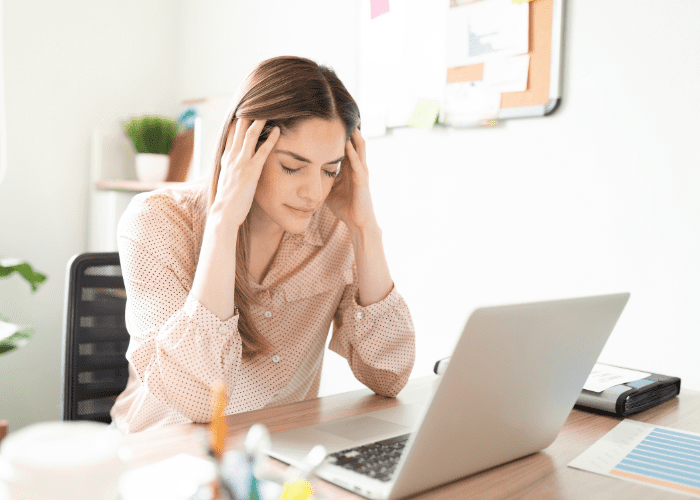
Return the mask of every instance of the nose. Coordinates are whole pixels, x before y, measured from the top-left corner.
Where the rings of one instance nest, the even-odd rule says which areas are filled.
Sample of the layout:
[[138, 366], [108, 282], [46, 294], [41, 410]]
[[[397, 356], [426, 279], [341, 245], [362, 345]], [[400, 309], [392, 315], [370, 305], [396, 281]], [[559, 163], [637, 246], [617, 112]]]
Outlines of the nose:
[[302, 198], [310, 204], [317, 204], [321, 202], [323, 194], [323, 188], [320, 176], [314, 175], [308, 175], [300, 188], [299, 195]]

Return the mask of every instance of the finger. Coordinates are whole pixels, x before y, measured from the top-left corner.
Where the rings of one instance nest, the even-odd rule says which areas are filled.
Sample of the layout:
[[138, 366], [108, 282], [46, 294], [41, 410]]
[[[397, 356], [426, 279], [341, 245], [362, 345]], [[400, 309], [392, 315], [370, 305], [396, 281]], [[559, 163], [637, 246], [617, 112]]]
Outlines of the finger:
[[266, 159], [269, 155], [277, 141], [280, 135], [280, 128], [276, 126], [270, 132], [267, 138], [264, 143], [260, 146], [255, 154], [254, 159], [262, 164], [264, 163]]
[[266, 120], [260, 120], [256, 119], [250, 126], [247, 130], [245, 134], [245, 138], [243, 144], [243, 151], [244, 158], [252, 158], [255, 153], [255, 145], [256, 145], [261, 132], [265, 124]]
[[356, 128], [354, 132], [352, 138], [354, 147], [358, 154], [364, 166], [366, 166], [366, 143], [364, 139], [361, 134], [360, 128]]
[[357, 172], [362, 172], [366, 170], [366, 169], [358, 153], [350, 140], [346, 144], [346, 151], [349, 161], [350, 165], [353, 170]]
[[236, 128], [232, 158], [237, 158], [244, 145], [245, 136], [251, 125], [253, 120], [246, 118], [237, 118]]

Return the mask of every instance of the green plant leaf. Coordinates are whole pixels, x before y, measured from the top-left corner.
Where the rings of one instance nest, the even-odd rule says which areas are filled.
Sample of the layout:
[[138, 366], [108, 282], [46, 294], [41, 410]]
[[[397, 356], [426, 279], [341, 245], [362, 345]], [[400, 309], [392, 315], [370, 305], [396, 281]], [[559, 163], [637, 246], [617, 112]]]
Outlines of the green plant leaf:
[[33, 334], [33, 330], [31, 329], [8, 323], [4, 319], [0, 321], [0, 354], [2, 354], [23, 346], [27, 343]]
[[34, 332], [33, 333], [33, 329], [24, 329], [0, 341], [0, 355], [20, 347], [24, 346], [29, 340]]
[[171, 150], [174, 144], [180, 125], [176, 120], [160, 116], [148, 115], [144, 115], [122, 123], [126, 134], [132, 142], [137, 153], [168, 154]]
[[34, 293], [37, 290], [38, 286], [46, 280], [47, 276], [39, 272], [35, 271], [29, 263], [25, 261], [23, 262], [16, 259], [2, 259], [0, 262], [0, 278], [5, 278], [16, 272], [22, 276], [30, 285]]

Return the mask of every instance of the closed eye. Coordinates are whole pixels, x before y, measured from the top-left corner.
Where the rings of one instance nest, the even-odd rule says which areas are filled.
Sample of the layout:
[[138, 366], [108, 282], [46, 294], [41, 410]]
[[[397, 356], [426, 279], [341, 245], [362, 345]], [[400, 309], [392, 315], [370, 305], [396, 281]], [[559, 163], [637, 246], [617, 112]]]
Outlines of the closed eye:
[[[294, 175], [300, 172], [301, 168], [295, 169], [291, 169], [284, 166], [282, 166], [282, 170], [289, 175]], [[334, 171], [330, 171], [324, 170], [323, 171], [327, 176], [331, 178], [335, 178], [338, 174], [338, 170]]]
[[284, 166], [282, 166], [282, 167], [285, 172], [286, 173], [290, 175], [294, 175], [298, 173], [301, 169], [291, 169]]

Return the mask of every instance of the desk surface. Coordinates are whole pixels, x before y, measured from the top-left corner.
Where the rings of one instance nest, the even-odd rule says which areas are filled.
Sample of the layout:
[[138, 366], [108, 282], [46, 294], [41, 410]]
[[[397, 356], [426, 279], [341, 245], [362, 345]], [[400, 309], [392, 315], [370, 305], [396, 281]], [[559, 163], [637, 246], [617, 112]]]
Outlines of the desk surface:
[[[499, 499], [559, 499], [563, 498], [628, 499], [687, 499], [687, 496], [567, 467], [567, 464], [619, 423], [619, 418], [598, 415], [574, 409], [554, 443], [542, 451], [529, 456], [423, 493], [412, 498], [450, 500], [458, 498]], [[247, 430], [255, 423], [264, 423], [272, 433], [288, 429], [409, 403], [423, 404], [438, 379], [436, 375], [411, 380], [396, 399], [380, 397], [367, 389], [228, 416], [227, 449], [241, 449]], [[201, 442], [194, 431], [201, 424], [183, 424], [126, 436], [126, 444], [133, 450], [133, 467], [140, 467], [182, 453], [204, 457]], [[700, 392], [683, 390], [679, 397], [630, 418], [634, 420], [700, 433]], [[318, 494], [330, 499], [355, 499], [362, 498], [317, 478], [312, 482]], [[270, 458], [272, 467], [282, 471], [287, 465]]]

